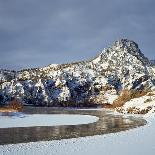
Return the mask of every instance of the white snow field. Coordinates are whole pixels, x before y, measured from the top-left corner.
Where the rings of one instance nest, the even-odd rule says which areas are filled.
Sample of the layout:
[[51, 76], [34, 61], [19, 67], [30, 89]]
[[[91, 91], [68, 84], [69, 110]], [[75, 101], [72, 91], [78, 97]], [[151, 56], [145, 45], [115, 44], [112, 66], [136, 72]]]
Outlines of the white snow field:
[[96, 122], [99, 118], [95, 116], [85, 115], [79, 115], [61, 114], [34, 114], [30, 115], [20, 115], [20, 118], [17, 114], [17, 117], [16, 115], [12, 117], [4, 116], [0, 116], [0, 128], [7, 128], [20, 127], [24, 127], [41, 126], [50, 126], [67, 125], [71, 125], [86, 124]]
[[150, 117], [147, 118], [148, 123], [147, 125], [134, 129], [117, 133], [110, 134], [97, 136], [88, 137], [58, 140], [49, 141], [35, 142], [17, 144], [1, 145], [0, 148], [0, 155], [87, 155], [85, 154], [92, 155], [145, 155], [154, 155], [155, 153], [155, 119]]

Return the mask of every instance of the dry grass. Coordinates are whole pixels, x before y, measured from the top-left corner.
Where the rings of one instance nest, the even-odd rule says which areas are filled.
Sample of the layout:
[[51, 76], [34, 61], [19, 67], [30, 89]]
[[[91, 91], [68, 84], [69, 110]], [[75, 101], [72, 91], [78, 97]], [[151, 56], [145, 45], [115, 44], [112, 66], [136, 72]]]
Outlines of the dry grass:
[[148, 107], [145, 109], [140, 110], [140, 109], [135, 107], [131, 107], [127, 109], [127, 113], [132, 114], [145, 114], [149, 112], [152, 108], [153, 107]]
[[115, 108], [116, 111], [121, 113], [134, 114], [147, 114], [151, 109], [152, 111], [152, 107], [150, 106], [146, 107], [148, 108], [142, 109], [134, 107], [129, 107], [129, 108], [125, 110], [121, 107], [119, 107]]
[[145, 91], [141, 91], [129, 90], [123, 90], [120, 95], [113, 103], [111, 107], [114, 108], [123, 106], [126, 102], [131, 100], [131, 99], [140, 97], [145, 95], [149, 92]]
[[155, 94], [154, 92], [151, 92], [147, 93], [147, 96], [154, 96]]
[[0, 112], [16, 112], [19, 111], [17, 112], [22, 111], [23, 107], [22, 103], [21, 103], [15, 99], [11, 101], [10, 101], [8, 105], [0, 108]]

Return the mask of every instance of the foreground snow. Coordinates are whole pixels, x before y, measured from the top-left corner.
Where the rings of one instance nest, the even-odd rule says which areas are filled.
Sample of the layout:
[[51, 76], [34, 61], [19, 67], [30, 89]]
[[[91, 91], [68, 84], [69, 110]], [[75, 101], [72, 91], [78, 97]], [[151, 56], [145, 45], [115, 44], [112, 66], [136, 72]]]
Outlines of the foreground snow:
[[93, 154], [101, 155], [105, 154], [106, 155], [138, 155], [136, 154], [144, 155], [148, 154], [150, 155], [154, 155], [155, 149], [155, 121], [154, 117], [152, 118], [149, 117], [145, 119], [147, 119], [148, 123], [146, 126], [135, 129], [130, 130], [128, 131], [117, 133], [91, 137], [79, 138], [60, 140], [49, 141], [41, 142], [33, 142], [29, 143], [15, 144], [0, 146], [0, 154], [5, 155], [38, 155], [86, 155], [84, 154], [95, 155]]
[[140, 114], [146, 114], [148, 113], [149, 115], [155, 112], [155, 91], [151, 92], [149, 92], [145, 95], [137, 98], [131, 99], [131, 100], [127, 102], [121, 107], [116, 108], [116, 110], [122, 113], [127, 114], [125, 113]]
[[98, 119], [99, 118], [95, 116], [85, 115], [76, 115], [58, 114], [40, 114], [26, 115], [20, 114], [22, 115], [15, 115], [11, 117], [5, 116], [0, 116], [0, 128], [7, 128], [20, 127], [24, 127], [41, 126], [50, 126], [67, 125], [71, 125], [86, 124], [96, 122]]

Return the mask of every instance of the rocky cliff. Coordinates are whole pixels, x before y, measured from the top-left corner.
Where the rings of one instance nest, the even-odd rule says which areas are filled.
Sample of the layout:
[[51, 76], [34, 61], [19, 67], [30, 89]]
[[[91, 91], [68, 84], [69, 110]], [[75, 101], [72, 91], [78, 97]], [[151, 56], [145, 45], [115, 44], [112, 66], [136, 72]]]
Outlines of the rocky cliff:
[[57, 65], [57, 64], [50, 65], [46, 67], [40, 68], [27, 69], [19, 71], [0, 70], [0, 104], [5, 104], [13, 98], [17, 98], [21, 100], [25, 104], [43, 105], [50, 106], [87, 106], [91, 105], [111, 103], [115, 100], [122, 90], [126, 89], [131, 90], [142, 90], [144, 89], [155, 90], [155, 67], [152, 62], [148, 60], [140, 50], [137, 43], [126, 39], [122, 39], [117, 41], [110, 47], [101, 51], [99, 55], [93, 59], [86, 61]]

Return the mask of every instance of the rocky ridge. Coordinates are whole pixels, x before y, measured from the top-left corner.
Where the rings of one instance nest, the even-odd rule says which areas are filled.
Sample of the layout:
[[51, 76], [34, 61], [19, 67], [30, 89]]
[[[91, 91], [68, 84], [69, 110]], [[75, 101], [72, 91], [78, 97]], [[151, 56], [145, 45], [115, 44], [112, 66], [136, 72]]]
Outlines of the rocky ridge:
[[5, 104], [13, 98], [17, 98], [21, 100], [24, 104], [28, 104], [50, 106], [90, 106], [100, 104], [112, 104], [112, 103], [124, 89], [131, 90], [148, 90], [155, 91], [155, 67], [152, 62], [148, 60], [140, 50], [137, 43], [126, 39], [122, 39], [117, 41], [110, 47], [101, 51], [99, 55], [92, 60], [58, 65], [54, 64], [41, 68], [26, 69], [24, 70], [18, 71], [0, 70], [0, 104]]

